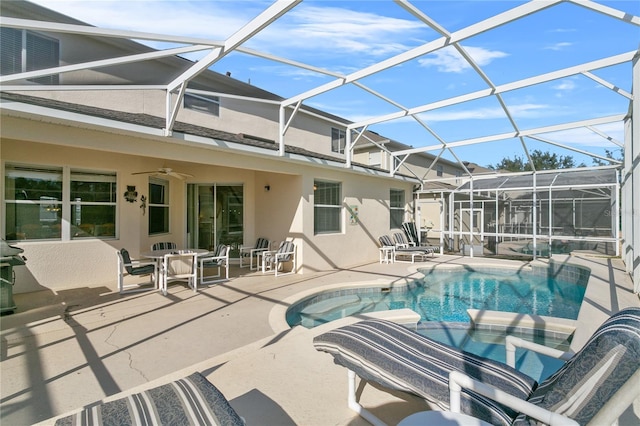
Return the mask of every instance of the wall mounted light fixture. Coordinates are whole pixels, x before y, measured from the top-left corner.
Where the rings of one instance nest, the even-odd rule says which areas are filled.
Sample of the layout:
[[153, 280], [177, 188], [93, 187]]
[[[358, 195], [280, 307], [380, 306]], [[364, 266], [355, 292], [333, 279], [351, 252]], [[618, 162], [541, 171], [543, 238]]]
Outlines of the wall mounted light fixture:
[[265, 185], [264, 188], [265, 192], [269, 192], [270, 190], [270, 185]]

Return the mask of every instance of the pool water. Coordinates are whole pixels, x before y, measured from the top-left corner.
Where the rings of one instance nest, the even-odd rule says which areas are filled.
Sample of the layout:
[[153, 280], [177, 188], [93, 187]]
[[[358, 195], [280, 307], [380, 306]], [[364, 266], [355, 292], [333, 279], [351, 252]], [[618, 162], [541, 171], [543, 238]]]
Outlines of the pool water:
[[[467, 323], [432, 323], [419, 324], [416, 332], [440, 342], [453, 346], [471, 353], [501, 362], [506, 364], [506, 353], [504, 343], [504, 334], [481, 331], [470, 329]], [[516, 369], [526, 374], [540, 382], [548, 377], [560, 368], [564, 362], [560, 360], [523, 349], [516, 349]], [[509, 333], [527, 340], [565, 351], [569, 349], [569, 340], [546, 338], [539, 335]]]
[[286, 319], [290, 326], [301, 325], [310, 328], [347, 316], [378, 311], [408, 308], [418, 313], [423, 321], [469, 322], [467, 309], [490, 310], [576, 319], [585, 293], [586, 284], [582, 284], [525, 273], [490, 273], [473, 270], [463, 270], [455, 273], [431, 271], [423, 278], [411, 282], [406, 285], [386, 287], [379, 286], [350, 288], [321, 293], [294, 304], [287, 310]]

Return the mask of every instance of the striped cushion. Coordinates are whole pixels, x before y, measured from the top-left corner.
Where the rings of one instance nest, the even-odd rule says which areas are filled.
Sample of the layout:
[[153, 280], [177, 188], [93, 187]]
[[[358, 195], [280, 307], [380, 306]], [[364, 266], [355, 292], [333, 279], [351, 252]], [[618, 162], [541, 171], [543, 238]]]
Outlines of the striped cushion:
[[257, 239], [254, 249], [250, 249], [248, 248], [244, 250], [248, 250], [250, 251], [245, 251], [240, 254], [244, 257], [248, 257], [252, 255], [252, 253], [255, 257], [256, 253], [257, 252], [252, 252], [249, 250], [267, 250], [269, 249], [270, 241], [266, 238], [261, 237]]
[[383, 235], [379, 237], [379, 241], [382, 247], [390, 247], [388, 246], [394, 247], [395, 245], [391, 239], [388, 235]]
[[257, 239], [257, 240], [255, 248], [258, 249], [268, 249], [269, 247], [269, 240], [261, 237]]
[[[615, 314], [605, 321], [578, 353], [577, 353], [554, 374], [543, 382], [532, 395], [529, 402], [571, 418], [581, 424], [587, 424], [591, 419], [615, 393], [640, 368], [640, 308], [628, 308]], [[515, 420], [517, 425], [534, 424], [536, 423], [522, 414]]]
[[110, 402], [87, 408], [78, 413], [57, 420], [55, 426], [90, 425], [226, 425], [244, 425], [243, 421], [230, 405], [222, 393], [203, 376], [197, 372], [187, 377], [168, 384]]
[[216, 248], [214, 252], [212, 257], [203, 257], [203, 261], [201, 263], [202, 266], [207, 267], [215, 267], [219, 266], [224, 265], [226, 261], [227, 247], [225, 244], [219, 244]]
[[177, 244], [172, 242], [157, 242], [159, 243], [154, 243], [152, 246], [152, 250], [168, 250], [175, 249], [177, 248]]
[[409, 245], [409, 243], [406, 238], [404, 233], [403, 233], [398, 232], [393, 234], [393, 237], [397, 245]]
[[[384, 320], [368, 320], [333, 330], [316, 337], [313, 342], [316, 349], [332, 354], [336, 363], [349, 369], [365, 380], [377, 383], [390, 389], [408, 392], [423, 398], [433, 406], [445, 410], [449, 408], [448, 378], [450, 370], [459, 370], [478, 380], [497, 387], [510, 394], [522, 399], [527, 399], [536, 385], [535, 380], [502, 363], [484, 358], [435, 341], [420, 335], [398, 324]], [[518, 414], [470, 391], [463, 391], [461, 405], [462, 412], [496, 425], [509, 425]]]

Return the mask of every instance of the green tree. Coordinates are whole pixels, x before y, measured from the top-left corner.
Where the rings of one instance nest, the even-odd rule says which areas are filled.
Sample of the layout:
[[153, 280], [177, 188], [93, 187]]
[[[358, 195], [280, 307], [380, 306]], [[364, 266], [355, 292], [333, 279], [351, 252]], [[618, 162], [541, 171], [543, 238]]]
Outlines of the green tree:
[[[565, 156], [547, 151], [543, 152], [539, 150], [533, 150], [530, 154], [535, 170], [547, 170], [573, 168], [577, 167], [572, 156]], [[516, 155], [513, 159], [509, 157], [505, 157], [499, 162], [494, 165], [489, 165], [488, 167], [494, 170], [500, 170], [516, 172], [521, 171], [532, 171], [531, 166], [527, 159]], [[579, 164], [580, 168], [585, 164]]]
[[[613, 159], [619, 161], [623, 161], [624, 159], [624, 151], [621, 147], [620, 149], [613, 150], [605, 149], [605, 157]], [[594, 165], [599, 166], [609, 165], [613, 163], [597, 158], [592, 158], [592, 161]], [[617, 156], [614, 151], [618, 151]]]

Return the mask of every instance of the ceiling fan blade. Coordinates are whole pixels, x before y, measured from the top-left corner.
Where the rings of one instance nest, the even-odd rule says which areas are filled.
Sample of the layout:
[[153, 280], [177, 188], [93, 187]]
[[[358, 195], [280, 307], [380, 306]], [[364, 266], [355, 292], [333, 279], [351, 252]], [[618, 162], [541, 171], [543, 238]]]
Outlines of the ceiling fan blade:
[[187, 174], [186, 173], [172, 172], [174, 171], [166, 173], [169, 175], [183, 180], [189, 177], [193, 177], [193, 175]]
[[175, 172], [170, 168], [166, 167], [162, 167], [154, 171], [149, 171], [135, 172], [131, 175], [147, 174], [158, 175], [162, 175], [169, 176], [184, 180], [188, 177], [193, 177], [193, 175], [186, 173]]

